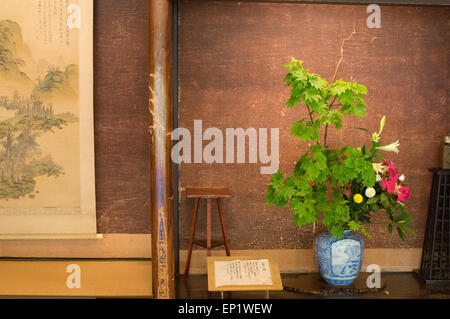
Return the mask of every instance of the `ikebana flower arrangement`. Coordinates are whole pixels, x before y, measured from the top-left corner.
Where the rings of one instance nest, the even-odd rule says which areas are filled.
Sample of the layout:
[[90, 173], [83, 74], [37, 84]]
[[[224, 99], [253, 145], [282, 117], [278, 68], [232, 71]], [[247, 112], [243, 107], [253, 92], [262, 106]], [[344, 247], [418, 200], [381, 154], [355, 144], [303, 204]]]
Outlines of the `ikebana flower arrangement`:
[[[318, 236], [316, 240], [316, 252], [320, 271], [327, 283], [345, 285], [352, 283], [360, 271], [363, 255], [364, 243], [360, 236], [352, 232], [359, 231], [369, 237], [368, 227], [374, 214], [381, 214], [380, 209], [386, 212], [386, 224], [390, 233], [395, 229], [402, 241], [407, 233], [413, 233], [410, 227], [412, 219], [404, 203], [410, 197], [410, 191], [405, 182], [405, 176], [399, 174], [392, 161], [385, 159], [386, 152], [398, 152], [399, 141], [382, 147], [381, 136], [386, 120], [383, 115], [378, 132], [370, 134], [370, 146], [355, 147], [347, 145], [333, 149], [327, 145], [327, 136], [330, 126], [341, 130], [345, 116], [364, 117], [366, 109], [363, 95], [367, 95], [367, 87], [355, 82], [346, 82], [340, 79], [330, 84], [317, 74], [309, 73], [303, 66], [303, 61], [293, 59], [286, 67], [289, 71], [284, 80], [292, 89], [286, 105], [290, 109], [302, 104], [307, 107], [308, 117], [296, 121], [291, 128], [291, 133], [303, 141], [313, 142], [306, 153], [302, 155], [296, 164], [291, 175], [287, 176], [282, 172], [275, 173], [268, 186], [265, 200], [267, 205], [274, 204], [279, 207], [289, 206], [294, 221], [299, 227], [311, 223], [322, 222], [330, 232]], [[369, 133], [365, 128], [358, 128], [362, 131]]]

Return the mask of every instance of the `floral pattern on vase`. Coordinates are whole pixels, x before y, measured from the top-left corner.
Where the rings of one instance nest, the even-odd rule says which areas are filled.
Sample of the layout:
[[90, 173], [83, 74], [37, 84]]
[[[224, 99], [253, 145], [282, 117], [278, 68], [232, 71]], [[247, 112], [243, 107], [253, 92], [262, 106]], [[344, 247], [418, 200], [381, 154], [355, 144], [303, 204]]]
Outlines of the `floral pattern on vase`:
[[319, 235], [316, 239], [316, 255], [319, 267], [319, 272], [327, 283], [334, 285], [350, 285], [357, 277], [361, 269], [364, 249], [364, 242], [360, 236], [349, 231], [345, 231], [343, 237], [338, 239], [334, 238], [330, 233], [324, 233]]

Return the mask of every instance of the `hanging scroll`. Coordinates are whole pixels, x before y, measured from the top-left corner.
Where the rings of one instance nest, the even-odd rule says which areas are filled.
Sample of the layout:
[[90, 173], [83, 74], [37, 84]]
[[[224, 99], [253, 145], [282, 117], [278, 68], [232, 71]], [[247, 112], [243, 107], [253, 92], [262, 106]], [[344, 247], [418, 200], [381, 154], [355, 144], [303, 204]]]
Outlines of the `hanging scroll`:
[[93, 0], [24, 0], [18, 1], [0, 0], [0, 238], [84, 238], [96, 235], [93, 118]]

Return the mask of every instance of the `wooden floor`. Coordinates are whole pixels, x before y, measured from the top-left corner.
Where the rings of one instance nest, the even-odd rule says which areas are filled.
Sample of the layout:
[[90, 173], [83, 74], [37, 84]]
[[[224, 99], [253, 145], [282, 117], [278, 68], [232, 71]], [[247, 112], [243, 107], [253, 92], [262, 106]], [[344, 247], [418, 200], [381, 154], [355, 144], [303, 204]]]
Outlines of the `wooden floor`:
[[[370, 298], [375, 299], [400, 299], [439, 298], [450, 299], [450, 287], [437, 289], [425, 288], [414, 273], [382, 273], [381, 278], [381, 285], [382, 289], [378, 291], [364, 291], [360, 289], [365, 281], [367, 274], [361, 273], [353, 286], [343, 291], [330, 291], [327, 286], [318, 273], [298, 274], [282, 274], [282, 279], [284, 287], [293, 288], [294, 292], [290, 291], [270, 292], [270, 298], [275, 299], [341, 298], [348, 299]], [[208, 293], [207, 275], [190, 275], [188, 279], [184, 280], [183, 276], [178, 276], [176, 280], [176, 297], [180, 299], [216, 299], [221, 298], [221, 293]], [[228, 292], [224, 294], [224, 298], [242, 299], [265, 298], [265, 292]]]

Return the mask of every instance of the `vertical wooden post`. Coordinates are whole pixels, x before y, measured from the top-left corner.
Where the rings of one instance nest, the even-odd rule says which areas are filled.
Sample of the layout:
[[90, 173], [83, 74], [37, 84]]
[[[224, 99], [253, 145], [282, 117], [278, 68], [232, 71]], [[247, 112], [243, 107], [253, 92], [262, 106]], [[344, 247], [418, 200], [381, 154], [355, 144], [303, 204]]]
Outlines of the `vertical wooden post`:
[[172, 10], [171, 0], [149, 0], [150, 33], [149, 43], [150, 75], [150, 95], [149, 108], [152, 118], [152, 125], [150, 126], [151, 140], [151, 214], [152, 250], [153, 297], [161, 299], [175, 298], [174, 279], [173, 214], [172, 199], [173, 201], [172, 178], [171, 144], [172, 118], [172, 81], [171, 77], [172, 69], [172, 28], [171, 24]]

